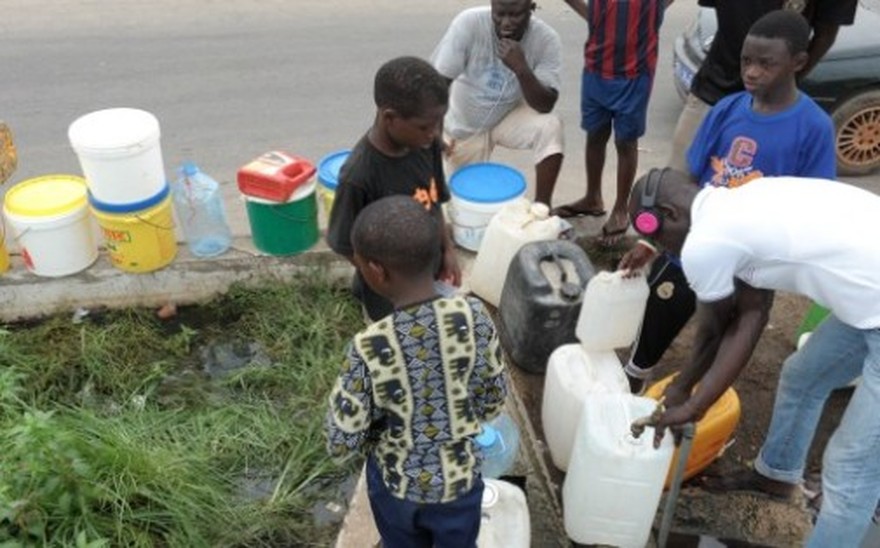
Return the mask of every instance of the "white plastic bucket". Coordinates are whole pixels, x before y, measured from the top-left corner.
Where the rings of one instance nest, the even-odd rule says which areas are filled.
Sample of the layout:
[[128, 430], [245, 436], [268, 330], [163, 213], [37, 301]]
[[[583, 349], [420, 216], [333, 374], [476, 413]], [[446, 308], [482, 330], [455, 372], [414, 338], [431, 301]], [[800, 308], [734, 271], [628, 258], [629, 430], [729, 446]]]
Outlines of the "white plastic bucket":
[[542, 399], [541, 416], [546, 443], [554, 465], [560, 470], [564, 471], [568, 469], [576, 431], [586, 399], [600, 393], [628, 393], [630, 389], [622, 366], [615, 352], [611, 351], [597, 352], [588, 352], [579, 344], [569, 344], [558, 347], [549, 357]]
[[149, 112], [131, 108], [114, 108], [92, 112], [79, 118], [70, 125], [68, 135], [71, 144], [77, 155], [92, 197], [105, 204], [121, 205], [140, 202], [160, 193], [166, 185], [166, 180], [160, 144], [160, 130], [158, 120]]
[[514, 258], [522, 246], [530, 242], [556, 239], [561, 229], [560, 219], [556, 216], [549, 216], [549, 208], [543, 204], [533, 204], [525, 198], [519, 197], [501, 204], [481, 231], [479, 244], [481, 249], [477, 254], [471, 273], [469, 285], [472, 292], [494, 306], [499, 306], [507, 273]]
[[487, 162], [468, 165], [461, 168], [453, 174], [450, 180], [451, 200], [449, 214], [455, 242], [463, 248], [473, 251], [478, 251], [487, 226], [494, 215], [506, 204], [523, 196], [526, 190], [526, 180], [520, 172], [510, 167], [500, 164]]
[[655, 400], [629, 394], [611, 393], [593, 395], [585, 401], [578, 427], [569, 467], [563, 485], [563, 515], [566, 534], [577, 543], [609, 545], [625, 548], [643, 548], [647, 543], [675, 447], [667, 431], [658, 449], [653, 448], [653, 429], [649, 428], [637, 439], [629, 431], [633, 420], [652, 414], [657, 404]]
[[603, 270], [591, 278], [587, 286], [575, 331], [585, 349], [604, 351], [630, 346], [634, 342], [642, 322], [649, 294], [648, 284], [644, 276], [624, 277], [624, 271], [607, 272]]
[[58, 277], [76, 273], [88, 267], [97, 259], [98, 255], [94, 224], [87, 208], [87, 188], [82, 178], [68, 175], [50, 175], [25, 181], [14, 186], [7, 193], [4, 200], [3, 212], [28, 270], [39, 276]]
[[529, 511], [525, 495], [521, 489], [506, 481], [486, 478], [482, 501], [481, 524], [477, 542], [477, 548], [527, 548], [531, 545], [530, 540], [531, 535]]

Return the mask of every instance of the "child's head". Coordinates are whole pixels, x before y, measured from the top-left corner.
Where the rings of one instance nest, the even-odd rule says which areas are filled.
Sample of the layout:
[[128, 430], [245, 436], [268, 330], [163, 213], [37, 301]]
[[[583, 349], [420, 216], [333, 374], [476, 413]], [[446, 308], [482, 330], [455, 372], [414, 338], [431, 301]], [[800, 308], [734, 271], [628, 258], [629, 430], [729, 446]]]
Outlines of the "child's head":
[[403, 195], [385, 197], [369, 204], [358, 214], [352, 229], [352, 241], [355, 263], [372, 289], [387, 298], [393, 296], [396, 284], [398, 289], [400, 280], [412, 282], [422, 279], [432, 280], [441, 257], [440, 228], [434, 217], [421, 205], [410, 197]]
[[755, 96], [771, 95], [782, 89], [796, 86], [796, 75], [805, 65], [808, 58], [807, 49], [809, 44], [811, 29], [805, 18], [797, 12], [789, 10], [777, 10], [765, 14], [752, 25], [744, 42], [741, 54], [741, 75], [746, 89]]
[[416, 57], [406, 56], [390, 60], [380, 67], [374, 79], [374, 99], [379, 112], [379, 123], [383, 124], [388, 135], [397, 145], [414, 148], [429, 146], [438, 136], [448, 106], [449, 84], [427, 61]]

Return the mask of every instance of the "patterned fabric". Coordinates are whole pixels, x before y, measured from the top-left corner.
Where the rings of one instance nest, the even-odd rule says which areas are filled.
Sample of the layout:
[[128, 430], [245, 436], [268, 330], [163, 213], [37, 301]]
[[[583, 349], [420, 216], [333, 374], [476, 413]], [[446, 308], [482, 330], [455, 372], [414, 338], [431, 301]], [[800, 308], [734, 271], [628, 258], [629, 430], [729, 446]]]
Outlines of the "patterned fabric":
[[396, 497], [422, 503], [449, 502], [470, 491], [478, 474], [481, 456], [472, 439], [480, 431], [480, 422], [493, 418], [500, 413], [507, 390], [498, 341], [493, 323], [479, 300], [472, 298], [439, 298], [397, 311], [357, 334], [349, 347], [347, 361], [330, 395], [326, 424], [328, 453], [338, 459], [360, 451], [372, 451], [381, 468], [385, 484]]
[[604, 79], [624, 78], [631, 79], [644, 75], [653, 77], [658, 57], [659, 30], [662, 23], [666, 0], [588, 0], [588, 19], [589, 35], [584, 51], [585, 71], [598, 74]]

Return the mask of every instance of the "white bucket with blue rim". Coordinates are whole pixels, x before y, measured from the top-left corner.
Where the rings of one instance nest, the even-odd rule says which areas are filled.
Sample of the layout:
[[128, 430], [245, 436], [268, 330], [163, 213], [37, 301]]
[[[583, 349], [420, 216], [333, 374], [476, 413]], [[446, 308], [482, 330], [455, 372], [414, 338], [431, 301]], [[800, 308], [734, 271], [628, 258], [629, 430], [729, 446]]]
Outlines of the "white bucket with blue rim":
[[478, 251], [482, 238], [491, 219], [505, 204], [516, 200], [525, 194], [527, 186], [525, 178], [518, 170], [502, 164], [486, 162], [472, 164], [462, 167], [453, 174], [449, 184], [451, 196], [449, 216], [455, 242], [463, 248], [473, 251]]

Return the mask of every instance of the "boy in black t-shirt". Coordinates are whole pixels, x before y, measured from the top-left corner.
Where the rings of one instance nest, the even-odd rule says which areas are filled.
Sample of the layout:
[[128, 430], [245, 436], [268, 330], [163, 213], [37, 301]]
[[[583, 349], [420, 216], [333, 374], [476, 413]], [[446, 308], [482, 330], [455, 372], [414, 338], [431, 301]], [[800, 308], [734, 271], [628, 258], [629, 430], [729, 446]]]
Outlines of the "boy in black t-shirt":
[[[352, 260], [351, 228], [358, 214], [366, 205], [386, 196], [403, 194], [412, 197], [434, 215], [440, 225], [441, 264], [437, 266], [438, 278], [455, 286], [460, 285], [461, 275], [454, 249], [443, 215], [441, 204], [449, 199], [443, 168], [440, 140], [442, 121], [448, 106], [448, 87], [445, 80], [427, 61], [414, 57], [399, 57], [384, 64], [375, 75], [374, 98], [377, 108], [373, 125], [355, 146], [341, 170], [328, 228], [327, 241], [332, 250]], [[374, 321], [392, 313], [391, 303], [371, 290], [357, 271], [353, 283], [353, 292], [362, 303], [369, 318]]]

